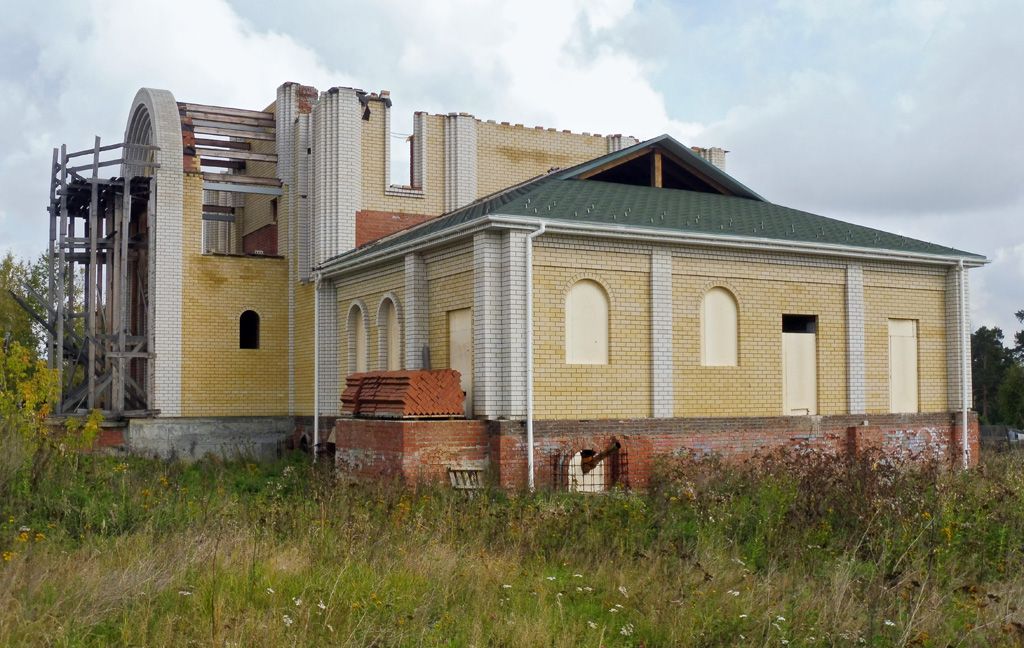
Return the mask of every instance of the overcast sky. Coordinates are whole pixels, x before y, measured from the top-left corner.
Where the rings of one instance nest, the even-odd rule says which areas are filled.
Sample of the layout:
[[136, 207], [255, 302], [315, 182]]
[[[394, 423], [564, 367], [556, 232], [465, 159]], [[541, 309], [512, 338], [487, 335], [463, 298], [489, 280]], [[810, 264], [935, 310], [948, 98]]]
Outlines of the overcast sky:
[[1024, 3], [1014, 0], [872, 2], [868, 0], [691, 1], [561, 0], [316, 2], [303, 0], [222, 0], [29, 2], [14, 0], [4, 8], [0, 37], [0, 248], [33, 257], [47, 246], [45, 206], [52, 146], [87, 147], [96, 133], [109, 142], [121, 141], [131, 99], [141, 85], [172, 90], [177, 99], [259, 109], [273, 101], [276, 86], [288, 79], [327, 88], [338, 84], [393, 92], [393, 130], [408, 134], [413, 110], [469, 112], [481, 118], [646, 138], [667, 132], [688, 144], [727, 148], [729, 173], [774, 202], [986, 255], [993, 263], [972, 273], [973, 325], [999, 325], [1008, 333], [1019, 328], [1011, 313], [1024, 307], [1024, 43]]

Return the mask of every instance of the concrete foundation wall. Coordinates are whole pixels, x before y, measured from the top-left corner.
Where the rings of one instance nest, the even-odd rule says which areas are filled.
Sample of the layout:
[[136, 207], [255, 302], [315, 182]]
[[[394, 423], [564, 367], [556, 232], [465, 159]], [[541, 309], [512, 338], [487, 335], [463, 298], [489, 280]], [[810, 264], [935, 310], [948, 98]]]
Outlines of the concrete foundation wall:
[[282, 441], [293, 429], [294, 425], [292, 417], [198, 417], [194, 418], [173, 418], [133, 419], [124, 433], [124, 445], [129, 454], [167, 460], [197, 461], [209, 455], [225, 460], [244, 459], [259, 461], [269, 461], [280, 457]]

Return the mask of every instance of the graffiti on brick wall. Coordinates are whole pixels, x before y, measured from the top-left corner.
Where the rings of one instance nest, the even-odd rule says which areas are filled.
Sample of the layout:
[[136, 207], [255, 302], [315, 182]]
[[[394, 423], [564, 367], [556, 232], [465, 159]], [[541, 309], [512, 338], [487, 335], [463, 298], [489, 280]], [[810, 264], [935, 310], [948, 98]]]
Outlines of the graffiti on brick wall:
[[885, 447], [886, 453], [892, 456], [907, 459], [927, 459], [938, 460], [946, 457], [949, 450], [949, 443], [948, 434], [934, 427], [923, 427], [915, 429], [899, 429], [888, 432], [885, 437]]

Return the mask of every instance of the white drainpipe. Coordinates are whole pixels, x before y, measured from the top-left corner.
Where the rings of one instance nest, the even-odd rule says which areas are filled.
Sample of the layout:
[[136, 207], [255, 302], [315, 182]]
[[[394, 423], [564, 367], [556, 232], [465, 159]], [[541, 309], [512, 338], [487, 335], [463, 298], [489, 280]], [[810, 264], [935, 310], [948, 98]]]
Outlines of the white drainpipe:
[[535, 490], [534, 435], [533, 430], [533, 366], [534, 362], [533, 345], [533, 240], [543, 234], [546, 228], [545, 222], [541, 221], [537, 230], [527, 235], [526, 254], [526, 364], [526, 423], [528, 454], [528, 487], [531, 492]]
[[314, 275], [314, 378], [314, 413], [313, 450], [312, 452], [313, 462], [316, 463], [317, 457], [317, 448], [319, 441], [319, 338], [319, 289], [321, 277], [319, 269]]
[[960, 326], [961, 336], [961, 403], [962, 451], [963, 469], [968, 469], [970, 465], [970, 449], [969, 444], [968, 421], [969, 400], [968, 389], [969, 336], [966, 294], [966, 270], [962, 257], [959, 261], [959, 277], [960, 287], [959, 291], [961, 318]]

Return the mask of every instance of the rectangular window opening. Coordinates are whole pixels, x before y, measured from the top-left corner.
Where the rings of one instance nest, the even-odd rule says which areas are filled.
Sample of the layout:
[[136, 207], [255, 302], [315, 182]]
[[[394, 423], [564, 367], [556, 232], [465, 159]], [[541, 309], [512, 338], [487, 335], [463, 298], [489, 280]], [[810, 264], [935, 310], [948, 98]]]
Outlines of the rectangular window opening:
[[782, 317], [782, 333], [817, 333], [817, 315], [788, 315], [784, 314]]

